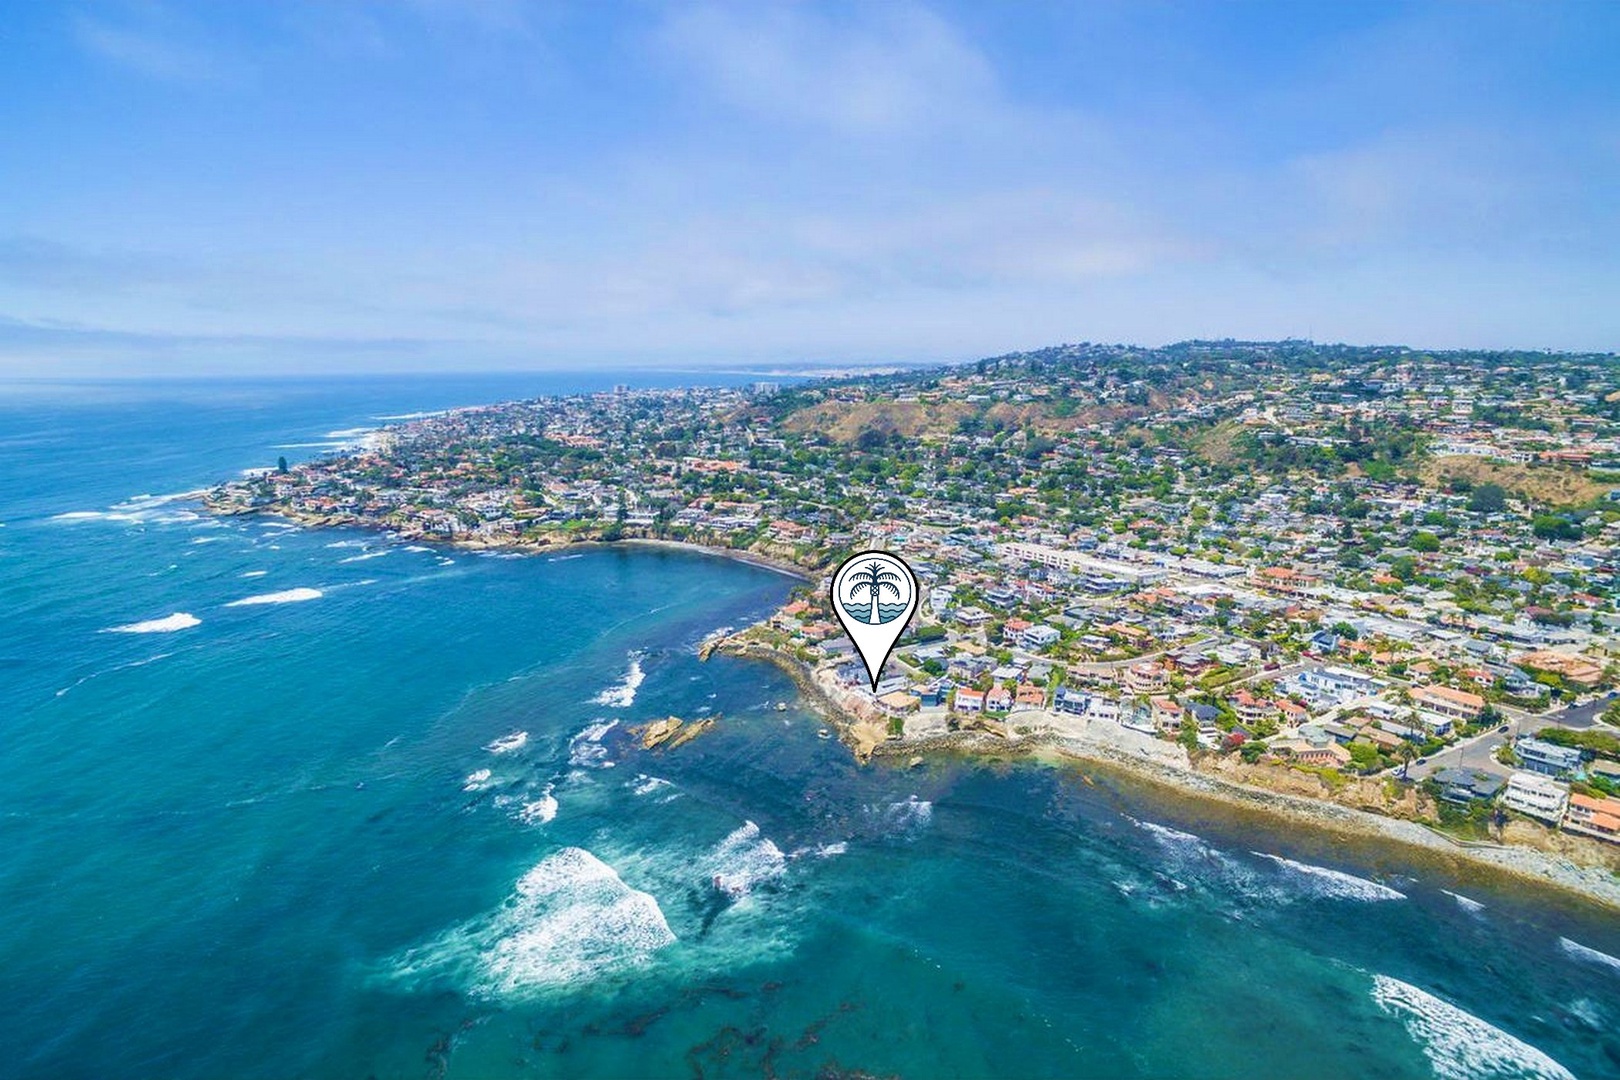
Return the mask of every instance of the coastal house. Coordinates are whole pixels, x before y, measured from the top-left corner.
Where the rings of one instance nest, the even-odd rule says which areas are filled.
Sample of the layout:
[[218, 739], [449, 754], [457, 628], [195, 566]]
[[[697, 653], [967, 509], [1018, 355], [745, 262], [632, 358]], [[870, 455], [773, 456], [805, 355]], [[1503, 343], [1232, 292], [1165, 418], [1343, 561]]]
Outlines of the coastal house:
[[1477, 721], [1487, 704], [1484, 698], [1476, 694], [1448, 687], [1431, 685], [1419, 687], [1412, 692], [1412, 701], [1419, 710], [1441, 717], [1465, 723]]
[[1505, 780], [1500, 776], [1477, 770], [1462, 768], [1445, 768], [1435, 772], [1432, 777], [1441, 786], [1440, 799], [1462, 806], [1477, 801], [1487, 802], [1497, 797], [1505, 786]]
[[1567, 777], [1580, 768], [1583, 754], [1578, 748], [1560, 746], [1537, 738], [1527, 736], [1519, 739], [1513, 747], [1525, 770], [1552, 777]]
[[1014, 699], [1013, 692], [1004, 687], [994, 687], [985, 696], [984, 705], [985, 711], [1002, 712], [1007, 712], [1011, 710]]
[[1160, 694], [1169, 688], [1167, 669], [1155, 662], [1145, 661], [1129, 665], [1125, 670], [1123, 684], [1126, 691], [1134, 695], [1147, 695]]
[[1156, 696], [1151, 698], [1149, 703], [1151, 720], [1154, 728], [1160, 732], [1173, 734], [1180, 731], [1184, 715], [1183, 707], [1171, 698], [1163, 696]]
[[1295, 760], [1302, 764], [1327, 767], [1341, 767], [1351, 762], [1351, 756], [1348, 750], [1336, 742], [1332, 742], [1319, 746], [1307, 743], [1295, 747], [1293, 753]]
[[1044, 706], [1046, 697], [1045, 691], [1043, 687], [1030, 683], [1021, 683], [1017, 688], [1015, 695], [1015, 702], [1019, 707], [1040, 708]]
[[1620, 841], [1620, 799], [1595, 797], [1582, 794], [1571, 794], [1563, 825], [1568, 829], [1593, 835], [1606, 840]]
[[1519, 770], [1510, 776], [1502, 795], [1502, 805], [1507, 808], [1550, 823], [1557, 823], [1562, 819], [1568, 804], [1569, 794], [1567, 786], [1543, 774]]
[[1054, 711], [1075, 715], [1085, 715], [1092, 696], [1076, 689], [1065, 686], [1058, 689], [1054, 698], [1053, 705]]
[[1256, 696], [1246, 689], [1241, 689], [1230, 698], [1230, 705], [1240, 721], [1251, 725], [1274, 716], [1276, 712], [1274, 703], [1268, 699]]
[[956, 712], [971, 714], [985, 712], [986, 696], [984, 691], [964, 687], [956, 689], [953, 700], [953, 707]]

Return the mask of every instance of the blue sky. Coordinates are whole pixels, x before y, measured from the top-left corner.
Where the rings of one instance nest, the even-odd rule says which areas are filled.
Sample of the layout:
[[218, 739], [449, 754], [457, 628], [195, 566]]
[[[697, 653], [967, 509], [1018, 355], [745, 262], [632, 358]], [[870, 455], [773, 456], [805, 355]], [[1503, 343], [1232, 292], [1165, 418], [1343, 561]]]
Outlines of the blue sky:
[[690, 5], [423, 0], [374, 3], [185, 4], [138, 0], [53, 4], [8, 0], [0, 24], [0, 374], [42, 375], [739, 365], [966, 358], [1063, 341], [1165, 342], [1203, 336], [1607, 350], [1620, 348], [1620, 4], [884, 3]]

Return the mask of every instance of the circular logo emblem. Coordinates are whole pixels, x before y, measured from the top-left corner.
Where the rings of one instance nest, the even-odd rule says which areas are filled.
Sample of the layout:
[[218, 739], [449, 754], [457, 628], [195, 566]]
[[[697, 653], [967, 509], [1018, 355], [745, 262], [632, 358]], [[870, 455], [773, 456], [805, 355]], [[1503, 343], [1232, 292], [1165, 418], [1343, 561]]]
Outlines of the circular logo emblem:
[[914, 581], [908, 569], [897, 559], [884, 553], [872, 553], [855, 558], [839, 577], [836, 600], [844, 616], [857, 622], [872, 625], [888, 624], [904, 617], [912, 607], [914, 598]]

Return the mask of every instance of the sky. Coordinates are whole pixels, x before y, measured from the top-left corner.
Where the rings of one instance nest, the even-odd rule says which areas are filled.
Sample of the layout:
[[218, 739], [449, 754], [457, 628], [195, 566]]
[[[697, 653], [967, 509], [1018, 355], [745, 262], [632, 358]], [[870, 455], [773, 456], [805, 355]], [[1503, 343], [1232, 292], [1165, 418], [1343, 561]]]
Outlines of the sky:
[[667, 366], [786, 368], [805, 363], [959, 360], [1060, 343], [1292, 338], [1417, 346], [1620, 350], [1620, 3], [1161, 3], [1133, 2], [686, 4], [498, 0], [284, 1], [273, 4], [0, 0], [0, 376], [126, 376]]

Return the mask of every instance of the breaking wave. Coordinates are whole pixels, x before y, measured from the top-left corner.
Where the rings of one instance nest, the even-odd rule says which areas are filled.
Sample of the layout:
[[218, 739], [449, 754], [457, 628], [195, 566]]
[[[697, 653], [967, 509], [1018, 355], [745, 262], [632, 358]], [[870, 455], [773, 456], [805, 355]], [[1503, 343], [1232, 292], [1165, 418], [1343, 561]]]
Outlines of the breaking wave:
[[614, 708], [629, 708], [634, 702], [637, 690], [646, 677], [641, 664], [643, 654], [639, 651], [634, 651], [629, 654], [629, 665], [624, 675], [618, 683], [604, 690], [592, 699], [593, 703]]
[[1585, 962], [1605, 966], [1620, 972], [1620, 958], [1607, 954], [1564, 937], [1559, 938], [1559, 948], [1571, 958]]
[[617, 719], [590, 724], [571, 738], [569, 745], [569, 764], [577, 768], [601, 768], [612, 767], [615, 763], [607, 759], [607, 748], [601, 745], [602, 738], [618, 724]]
[[409, 983], [447, 979], [478, 996], [512, 998], [582, 983], [643, 965], [658, 951], [677, 941], [653, 895], [626, 886], [615, 870], [585, 849], [569, 846], [547, 857], [524, 874], [499, 909], [454, 928], [428, 944], [397, 955], [390, 964], [395, 977]]
[[752, 821], [745, 821], [743, 825], [726, 836], [709, 855], [707, 864], [712, 873], [712, 883], [720, 891], [734, 898], [739, 898], [749, 893], [757, 886], [781, 875], [786, 868], [787, 858], [774, 842], [762, 836], [759, 827]]
[[229, 602], [224, 607], [252, 606], [302, 602], [320, 598], [325, 594], [319, 589], [304, 587], [251, 596]]
[[528, 732], [519, 730], [497, 739], [488, 744], [483, 748], [488, 752], [496, 754], [504, 754], [513, 752], [525, 746], [529, 737]]
[[1483, 903], [1466, 896], [1442, 888], [1441, 892], [1453, 898], [1461, 909], [1472, 914], [1476, 914], [1483, 911], [1485, 907]]
[[1471, 1014], [1416, 987], [1384, 975], [1374, 975], [1372, 998], [1385, 1012], [1400, 1019], [1429, 1060], [1435, 1074], [1443, 1080], [1479, 1080], [1491, 1077], [1575, 1080], [1571, 1073], [1545, 1053]]
[[1270, 860], [1296, 874], [1309, 884], [1312, 893], [1318, 896], [1353, 899], [1367, 901], [1379, 901], [1405, 899], [1405, 894], [1377, 882], [1340, 871], [1299, 862], [1271, 854], [1256, 851], [1251, 854]]
[[159, 633], [168, 633], [194, 627], [200, 624], [201, 620], [190, 613], [177, 612], [165, 617], [107, 628], [103, 632], [136, 634]]
[[548, 784], [538, 798], [524, 804], [517, 816], [525, 824], [545, 824], [555, 819], [559, 809], [558, 801], [552, 793], [552, 786]]

